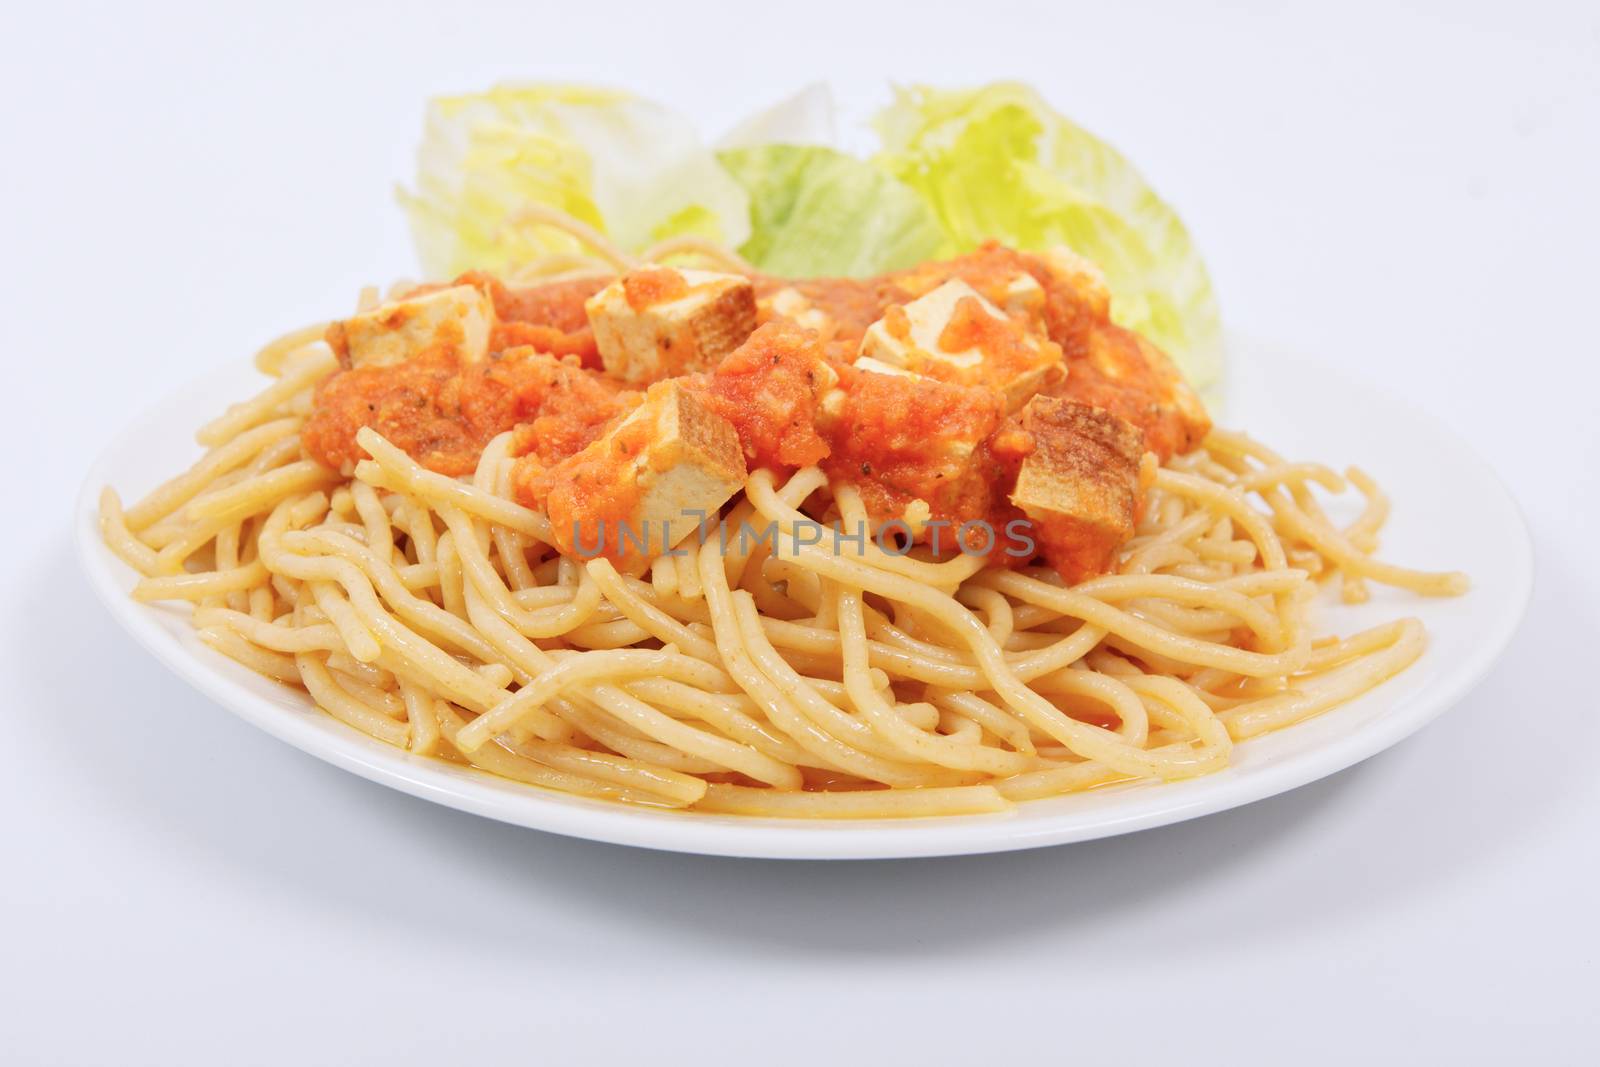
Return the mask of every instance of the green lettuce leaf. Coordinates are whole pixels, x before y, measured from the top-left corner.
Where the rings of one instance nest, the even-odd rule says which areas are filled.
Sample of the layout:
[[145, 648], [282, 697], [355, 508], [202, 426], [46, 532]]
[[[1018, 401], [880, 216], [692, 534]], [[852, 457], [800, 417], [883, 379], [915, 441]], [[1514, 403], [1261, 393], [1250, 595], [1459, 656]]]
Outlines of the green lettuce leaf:
[[1020, 84], [998, 83], [971, 90], [941, 90], [920, 86], [897, 89], [895, 101], [874, 120], [884, 146], [874, 161], [918, 193], [935, 215], [950, 244], [962, 251], [992, 237], [1020, 248], [1036, 250], [1063, 244], [1100, 265], [1113, 296], [1113, 318], [1156, 342], [1177, 361], [1197, 387], [1205, 388], [1220, 378], [1222, 359], [1220, 319], [1209, 275], [1183, 224], [1120, 153], [1051, 109], [1034, 91]]
[[439, 98], [430, 102], [414, 191], [400, 191], [424, 268], [431, 276], [447, 277], [468, 269], [504, 270], [551, 251], [578, 251], [575, 239], [550, 227], [517, 222], [517, 213], [530, 202], [558, 208], [591, 225], [626, 250], [637, 251], [654, 242], [683, 234], [701, 235], [737, 246], [749, 237], [749, 205], [743, 189], [718, 164], [689, 121], [658, 105], [618, 91], [576, 85], [500, 86], [483, 93]]
[[942, 254], [947, 242], [931, 210], [916, 193], [885, 171], [865, 161], [828, 148], [775, 144], [721, 151], [717, 158], [748, 194], [751, 213], [751, 236], [740, 248], [741, 254], [764, 272], [787, 276], [864, 276], [907, 267]]

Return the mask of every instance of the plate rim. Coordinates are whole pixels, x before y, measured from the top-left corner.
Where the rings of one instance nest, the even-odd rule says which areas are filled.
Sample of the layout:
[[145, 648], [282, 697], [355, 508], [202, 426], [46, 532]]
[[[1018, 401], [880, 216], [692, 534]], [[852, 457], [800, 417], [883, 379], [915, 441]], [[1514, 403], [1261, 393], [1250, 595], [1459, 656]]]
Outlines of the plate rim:
[[[1534, 581], [1533, 547], [1525, 514], [1504, 480], [1470, 442], [1425, 410], [1409, 412], [1485, 477], [1515, 533], [1507, 565], [1512, 610], [1498, 613], [1483, 626], [1478, 659], [1444, 676], [1399, 712], [1389, 709], [1340, 737], [1241, 774], [1235, 767], [1184, 782], [1140, 784], [1123, 806], [1090, 814], [1070, 813], [1039, 823], [1021, 823], [1016, 812], [894, 820], [788, 820], [649, 810], [546, 791], [395, 749], [325, 716], [339, 731], [313, 725], [229, 677], [226, 670], [248, 670], [213, 652], [199, 657], [163, 626], [158, 607], [134, 602], [127, 592], [131, 570], [104, 545], [99, 535], [98, 498], [116, 458], [193, 393], [242, 369], [231, 363], [202, 375], [137, 415], [107, 443], [88, 469], [76, 500], [73, 525], [78, 561], [96, 597], [136, 643], [204, 697], [282, 742], [344, 770], [418, 798], [521, 827], [612, 844], [683, 853], [759, 859], [890, 859], [1005, 852], [1090, 840], [1167, 825], [1249, 804], [1330, 776], [1395, 745], [1457, 705], [1498, 663], [1526, 616]], [[1230, 349], [1262, 349], [1366, 393], [1374, 388], [1287, 345], [1230, 330]]]

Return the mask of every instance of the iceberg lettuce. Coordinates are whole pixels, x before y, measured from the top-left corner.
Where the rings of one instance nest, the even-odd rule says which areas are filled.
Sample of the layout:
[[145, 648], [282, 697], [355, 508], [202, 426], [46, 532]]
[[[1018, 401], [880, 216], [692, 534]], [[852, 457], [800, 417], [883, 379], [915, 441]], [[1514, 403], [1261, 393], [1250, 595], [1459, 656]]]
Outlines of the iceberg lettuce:
[[717, 158], [749, 194], [752, 236], [739, 248], [742, 255], [764, 272], [786, 276], [865, 276], [907, 267], [941, 254], [947, 244], [936, 219], [918, 195], [891, 175], [865, 161], [828, 148], [781, 144], [721, 151]]

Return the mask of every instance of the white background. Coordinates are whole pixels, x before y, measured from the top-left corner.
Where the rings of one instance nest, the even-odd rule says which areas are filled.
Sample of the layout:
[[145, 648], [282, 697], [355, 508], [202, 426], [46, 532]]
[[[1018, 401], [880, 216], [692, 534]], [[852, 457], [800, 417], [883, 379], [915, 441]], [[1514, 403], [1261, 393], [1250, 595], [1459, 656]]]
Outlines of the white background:
[[[942, 5], [786, 4], [775, 12], [684, 3], [475, 6], [435, 0], [331, 13], [321, 4], [278, 3], [254, 15], [211, 4], [141, 13], [39, 4], [8, 12], [0, 42], [0, 364], [4, 369], [4, 739], [0, 752], [0, 1061], [23, 1063], [457, 1062], [986, 1062], [1033, 1051], [1045, 1061], [1366, 1062], [1413, 1057], [1596, 1063], [1600, 935], [1600, 727], [1596, 685], [1600, 283], [1600, 12], [1591, 5], [1323, 6]], [[655, 95], [700, 117], [707, 133], [819, 76], [859, 96], [896, 79], [958, 83], [1021, 77], [1130, 154], [1183, 214], [1207, 254], [1231, 325], [1287, 342], [1416, 401], [1477, 443], [1521, 499], [1535, 537], [1539, 583], [1527, 626], [1475, 695], [1411, 741], [1338, 777], [1238, 811], [1118, 840], [981, 859], [830, 865], [711, 860], [567, 841], [443, 810], [342, 774], [235, 721], [145, 658], [94, 603], [72, 560], [67, 519], [81, 471], [130, 416], [217, 361], [239, 359], [272, 334], [348, 306], [359, 284], [415, 271], [392, 186], [407, 177], [426, 95], [513, 78], [603, 79]]]

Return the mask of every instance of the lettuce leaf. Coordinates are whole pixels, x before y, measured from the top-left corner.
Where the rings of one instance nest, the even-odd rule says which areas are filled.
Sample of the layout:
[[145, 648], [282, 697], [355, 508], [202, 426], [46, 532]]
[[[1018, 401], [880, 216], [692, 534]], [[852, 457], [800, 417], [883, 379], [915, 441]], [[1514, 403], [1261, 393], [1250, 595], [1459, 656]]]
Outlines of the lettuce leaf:
[[430, 102], [414, 191], [400, 191], [424, 268], [430, 276], [447, 277], [470, 268], [504, 270], [548, 252], [578, 250], [573, 238], [552, 228], [516, 222], [517, 211], [531, 202], [560, 208], [601, 231], [626, 250], [637, 251], [660, 239], [692, 233], [739, 246], [749, 237], [749, 204], [743, 189], [718, 164], [689, 121], [658, 105], [619, 91], [589, 87], [543, 84], [497, 87], [483, 93], [439, 98]]
[[907, 267], [942, 254], [946, 243], [936, 218], [917, 195], [894, 177], [866, 161], [826, 148], [785, 144], [720, 151], [717, 158], [748, 194], [751, 212], [751, 236], [738, 250], [762, 271], [783, 276], [864, 276]]
[[1222, 357], [1220, 317], [1208, 273], [1183, 224], [1120, 153], [1051, 109], [1032, 89], [1016, 83], [997, 83], [971, 90], [939, 90], [922, 86], [896, 89], [896, 100], [874, 119], [884, 146], [874, 161], [918, 193], [937, 218], [950, 244], [961, 251], [992, 237], [1020, 248], [1036, 250], [1063, 244], [1100, 265], [1113, 295], [1113, 318], [1156, 342], [1181, 365], [1194, 385], [1204, 388], [1220, 378]]

